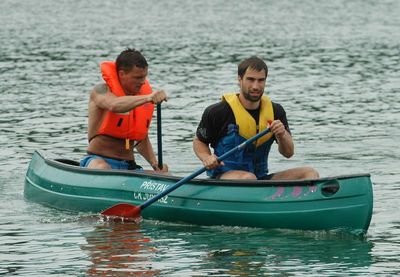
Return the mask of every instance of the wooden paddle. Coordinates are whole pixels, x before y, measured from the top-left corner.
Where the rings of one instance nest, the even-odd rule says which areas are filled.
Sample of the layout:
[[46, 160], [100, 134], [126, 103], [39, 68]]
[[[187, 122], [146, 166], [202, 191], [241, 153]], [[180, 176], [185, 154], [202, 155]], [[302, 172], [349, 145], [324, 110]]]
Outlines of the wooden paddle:
[[[136, 218], [140, 217], [141, 211], [150, 205], [163, 197], [197, 176], [206, 171], [206, 167], [202, 167], [190, 175], [182, 179], [162, 192], [149, 199], [140, 205], [136, 206], [127, 203], [123, 203], [117, 204], [103, 211], [101, 214], [105, 216], [117, 217], [126, 218]], [[218, 158], [219, 163], [237, 151], [244, 149], [248, 145], [270, 132], [269, 127], [261, 132], [232, 149], [227, 152]]]

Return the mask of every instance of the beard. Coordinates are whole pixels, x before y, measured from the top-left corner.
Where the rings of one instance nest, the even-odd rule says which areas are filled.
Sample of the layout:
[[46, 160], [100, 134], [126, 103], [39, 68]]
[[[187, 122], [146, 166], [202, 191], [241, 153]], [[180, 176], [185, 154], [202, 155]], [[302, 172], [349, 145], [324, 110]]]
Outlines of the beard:
[[[261, 91], [254, 92], [244, 89], [242, 89], [242, 93], [245, 99], [251, 102], [256, 102], [260, 101], [261, 97], [263, 96], [264, 90], [259, 90]], [[252, 94], [253, 93], [255, 94]]]

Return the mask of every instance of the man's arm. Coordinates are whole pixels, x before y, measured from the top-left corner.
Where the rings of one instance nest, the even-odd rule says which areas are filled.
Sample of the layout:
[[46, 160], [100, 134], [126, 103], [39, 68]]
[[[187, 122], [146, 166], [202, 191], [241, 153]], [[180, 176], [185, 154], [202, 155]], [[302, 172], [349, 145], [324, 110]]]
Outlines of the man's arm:
[[211, 152], [210, 146], [221, 136], [221, 132], [224, 132], [225, 127], [223, 125], [227, 119], [225, 118], [232, 116], [233, 118], [233, 113], [229, 113], [230, 109], [228, 105], [229, 104], [217, 103], [206, 108], [203, 113], [201, 120], [196, 131], [196, 134], [193, 140], [193, 149], [196, 155], [207, 169], [214, 169], [225, 164], [222, 162], [218, 162], [216, 155]]
[[[158, 164], [157, 159], [153, 150], [152, 145], [148, 136], [146, 136], [146, 138], [139, 143], [136, 147], [137, 151], [141, 154], [152, 167], [155, 170], [161, 170], [158, 166]], [[167, 165], [163, 165], [162, 171], [166, 172], [168, 171], [168, 167]]]
[[282, 122], [279, 120], [275, 120], [271, 123], [270, 127], [271, 131], [274, 135], [277, 141], [278, 145], [278, 149], [279, 151], [284, 157], [289, 158], [293, 156], [294, 152], [294, 145], [293, 140], [291, 135], [286, 129]]
[[154, 91], [148, 95], [128, 96], [124, 96], [118, 97], [111, 93], [108, 88], [105, 84], [101, 84], [95, 86], [90, 95], [90, 101], [96, 104], [97, 107], [108, 110], [114, 112], [121, 113], [128, 112], [133, 109], [144, 104], [148, 103], [152, 103], [157, 104], [166, 101], [167, 97], [165, 92], [162, 90], [158, 91]]
[[196, 137], [193, 140], [193, 149], [196, 155], [202, 162], [204, 166], [208, 169], [214, 169], [222, 165], [224, 164], [219, 162], [218, 163], [217, 156], [213, 154], [212, 154], [210, 149], [208, 145]]
[[271, 131], [274, 135], [278, 144], [278, 150], [284, 157], [289, 158], [294, 155], [294, 145], [290, 130], [289, 125], [284, 108], [279, 104], [273, 102], [274, 116], [276, 120], [272, 122], [270, 127]]

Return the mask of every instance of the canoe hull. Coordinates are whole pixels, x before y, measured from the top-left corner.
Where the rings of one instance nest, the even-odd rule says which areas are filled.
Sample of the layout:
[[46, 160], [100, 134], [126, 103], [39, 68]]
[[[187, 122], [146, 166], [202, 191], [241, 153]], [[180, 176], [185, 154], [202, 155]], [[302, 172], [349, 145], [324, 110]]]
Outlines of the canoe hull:
[[[313, 230], [345, 229], [366, 232], [369, 226], [373, 209], [372, 183], [368, 174], [303, 181], [264, 181], [240, 182], [199, 179], [190, 181], [145, 209], [142, 213], [142, 217], [173, 222], [182, 222], [201, 225], [220, 225]], [[180, 178], [175, 177], [116, 170], [97, 170], [82, 168], [62, 162], [45, 158], [39, 152], [35, 152], [29, 165], [26, 175], [24, 192], [26, 199], [62, 210], [98, 213], [118, 203], [127, 203], [138, 205], [176, 183]]]

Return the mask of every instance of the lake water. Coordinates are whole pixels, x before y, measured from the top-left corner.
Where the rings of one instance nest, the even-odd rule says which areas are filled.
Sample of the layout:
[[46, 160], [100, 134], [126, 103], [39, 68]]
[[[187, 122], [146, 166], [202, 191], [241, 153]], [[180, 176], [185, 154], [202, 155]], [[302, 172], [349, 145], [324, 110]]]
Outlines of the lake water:
[[[193, 1], [104, 1], [1, 0], [0, 8], [0, 275], [17, 276], [123, 276], [128, 275], [151, 276], [391, 276], [400, 274], [400, 213], [398, 207], [400, 195], [399, 139], [400, 135], [400, 2], [396, 0], [370, 1], [359, 0], [307, 1], [272, 0], [228, 1], [213, 0]], [[108, 223], [94, 217], [57, 211], [25, 200], [23, 196], [24, 176], [33, 151], [44, 150], [76, 161], [85, 153], [88, 92], [100, 79], [98, 64], [105, 60], [113, 60], [126, 46], [141, 49], [150, 63], [149, 78], [155, 87], [165, 89], [171, 97], [163, 106], [163, 134], [164, 158], [174, 175], [185, 176], [202, 166], [192, 152], [191, 142], [203, 109], [218, 100], [223, 92], [237, 91], [236, 71], [239, 60], [254, 55], [264, 56], [269, 66], [267, 90], [272, 99], [285, 107], [296, 144], [296, 154], [290, 161], [280, 157], [275, 147], [271, 156], [272, 171], [303, 165], [313, 165], [324, 176], [370, 172], [374, 187], [374, 210], [370, 229], [364, 238], [330, 232], [314, 232], [178, 225], [145, 220], [141, 225]], [[155, 125], [151, 133], [152, 142], [156, 142]]]

